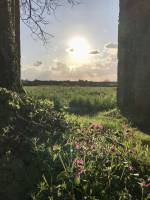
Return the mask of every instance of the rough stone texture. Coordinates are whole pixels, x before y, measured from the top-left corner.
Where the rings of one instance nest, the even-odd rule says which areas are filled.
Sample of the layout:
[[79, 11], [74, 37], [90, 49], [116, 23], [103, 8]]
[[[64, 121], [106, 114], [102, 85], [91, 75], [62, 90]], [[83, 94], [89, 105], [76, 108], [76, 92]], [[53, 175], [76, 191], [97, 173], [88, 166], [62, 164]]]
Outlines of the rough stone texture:
[[122, 112], [128, 115], [133, 115], [137, 118], [140, 118], [141, 120], [145, 120], [145, 118], [150, 119], [150, 0], [120, 0], [120, 8], [119, 25], [118, 58], [118, 100], [118, 104]]
[[20, 80], [20, 13], [19, 0], [0, 0], [0, 87], [5, 87], [9, 89], [18, 91], [21, 87]]

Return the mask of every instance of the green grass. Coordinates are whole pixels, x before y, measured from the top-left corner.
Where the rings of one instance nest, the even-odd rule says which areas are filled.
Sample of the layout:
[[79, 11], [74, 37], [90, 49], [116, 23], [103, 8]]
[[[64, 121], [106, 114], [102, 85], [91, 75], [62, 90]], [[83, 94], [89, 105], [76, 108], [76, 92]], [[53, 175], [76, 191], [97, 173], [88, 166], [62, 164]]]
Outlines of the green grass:
[[[27, 96], [18, 96], [17, 94], [2, 88], [0, 90], [0, 133], [1, 158], [0, 173], [0, 191], [3, 199], [7, 199], [18, 200], [22, 199], [43, 200], [59, 200], [63, 199], [70, 200], [80, 200], [84, 199], [91, 200], [128, 200], [126, 199], [146, 200], [150, 200], [150, 153], [148, 144], [149, 136], [132, 127], [128, 120], [122, 116], [116, 106], [116, 93], [115, 88], [72, 88], [76, 93], [70, 92], [71, 88], [57, 88], [58, 96], [58, 100], [54, 103], [48, 100], [56, 87], [46, 87], [48, 97], [44, 97], [44, 87], [33, 87], [31, 88], [26, 88], [34, 98], [39, 100], [35, 100]], [[70, 108], [70, 103], [80, 96], [81, 99], [80, 104], [74, 104], [74, 114]], [[99, 108], [97, 112], [91, 112], [89, 105], [94, 109]], [[73, 95], [67, 98], [64, 97], [66, 93]], [[94, 95], [90, 98], [90, 91], [94, 91]], [[67, 102], [66, 106], [63, 102], [63, 97]], [[95, 98], [101, 99], [96, 104]], [[54, 111], [57, 107], [61, 112]], [[79, 106], [81, 111], [77, 113]], [[41, 99], [41, 92], [43, 97]], [[112, 104], [112, 98], [114, 103]]]
[[100, 123], [104, 124], [111, 127], [116, 127], [117, 130], [125, 124], [128, 124], [133, 131], [137, 139], [143, 142], [143, 144], [150, 144], [150, 133], [144, 133], [135, 127], [131, 128], [130, 123], [123, 117], [121, 115], [117, 109], [116, 98], [116, 87], [81, 87], [49, 86], [29, 86], [25, 88], [29, 95], [37, 99], [48, 99], [54, 101], [56, 111], [57, 110], [61, 110], [66, 111], [66, 117], [71, 120], [76, 120], [83, 124], [89, 124], [93, 122]]
[[47, 99], [54, 101], [55, 108], [56, 110], [65, 109], [71, 113], [79, 114], [81, 115], [85, 115], [89, 114], [92, 115], [98, 113], [96, 112], [112, 109], [116, 107], [116, 88], [110, 88], [90, 87], [75, 87], [45, 86], [34, 86], [30, 87], [26, 87], [25, 89], [27, 90], [28, 94], [36, 98]]

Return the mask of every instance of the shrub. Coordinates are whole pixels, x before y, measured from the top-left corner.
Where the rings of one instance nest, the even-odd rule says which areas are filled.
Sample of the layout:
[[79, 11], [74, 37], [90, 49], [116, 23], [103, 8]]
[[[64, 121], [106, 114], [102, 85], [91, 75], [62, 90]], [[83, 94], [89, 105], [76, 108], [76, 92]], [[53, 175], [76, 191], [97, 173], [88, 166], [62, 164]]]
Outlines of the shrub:
[[51, 160], [49, 153], [49, 148], [57, 142], [62, 142], [63, 134], [69, 130], [68, 123], [64, 119], [63, 115], [54, 111], [53, 110], [53, 103], [47, 100], [32, 100], [31, 98], [24, 96], [19, 96], [15, 93], [7, 90], [3, 88], [0, 88], [0, 164], [0, 195], [1, 199], [12, 200], [29, 199], [30, 193], [34, 190], [37, 183], [41, 180], [43, 173], [45, 173]]

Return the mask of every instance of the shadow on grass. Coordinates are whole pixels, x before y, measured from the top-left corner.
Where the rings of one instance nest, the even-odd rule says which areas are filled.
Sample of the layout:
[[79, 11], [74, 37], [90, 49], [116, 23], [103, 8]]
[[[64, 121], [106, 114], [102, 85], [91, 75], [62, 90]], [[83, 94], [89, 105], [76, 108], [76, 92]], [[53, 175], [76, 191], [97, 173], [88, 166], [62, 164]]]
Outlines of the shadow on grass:
[[78, 99], [74, 99], [71, 101], [70, 101], [69, 105], [68, 112], [71, 113], [83, 116], [86, 115], [91, 115], [91, 116], [95, 115], [101, 111], [101, 112], [106, 111], [107, 111], [114, 108], [115, 107], [115, 103], [113, 102], [109, 102], [105, 100], [106, 101], [95, 101], [97, 100], [93, 101], [94, 100], [90, 101], [90, 99], [84, 99], [80, 98]]
[[126, 112], [125, 113], [121, 113], [121, 115], [125, 117], [128, 121], [130, 124], [131, 128], [135, 129], [136, 138], [140, 140], [141, 140], [141, 141], [143, 145], [147, 145], [150, 146], [150, 118], [141, 114], [137, 114], [136, 112], [136, 115], [133, 111], [133, 114], [130, 114]]
[[138, 118], [138, 114], [137, 116], [133, 115], [135, 116], [126, 116], [129, 121], [131, 121], [132, 127], [136, 127], [137, 128], [141, 131], [146, 135], [150, 136], [150, 120], [147, 120], [149, 119], [145, 117], [141, 118], [143, 117]]

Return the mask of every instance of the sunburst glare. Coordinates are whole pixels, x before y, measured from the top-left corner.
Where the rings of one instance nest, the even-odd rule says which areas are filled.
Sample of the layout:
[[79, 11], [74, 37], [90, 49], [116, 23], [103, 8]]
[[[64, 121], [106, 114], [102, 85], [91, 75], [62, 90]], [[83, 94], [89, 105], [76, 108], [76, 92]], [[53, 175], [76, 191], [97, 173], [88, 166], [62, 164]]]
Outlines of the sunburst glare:
[[75, 37], [70, 40], [69, 39], [68, 45], [69, 49], [68, 47], [67, 51], [69, 54], [72, 61], [76, 63], [76, 62], [80, 63], [84, 63], [88, 61], [90, 57], [89, 55], [90, 47], [88, 40], [82, 37]]

